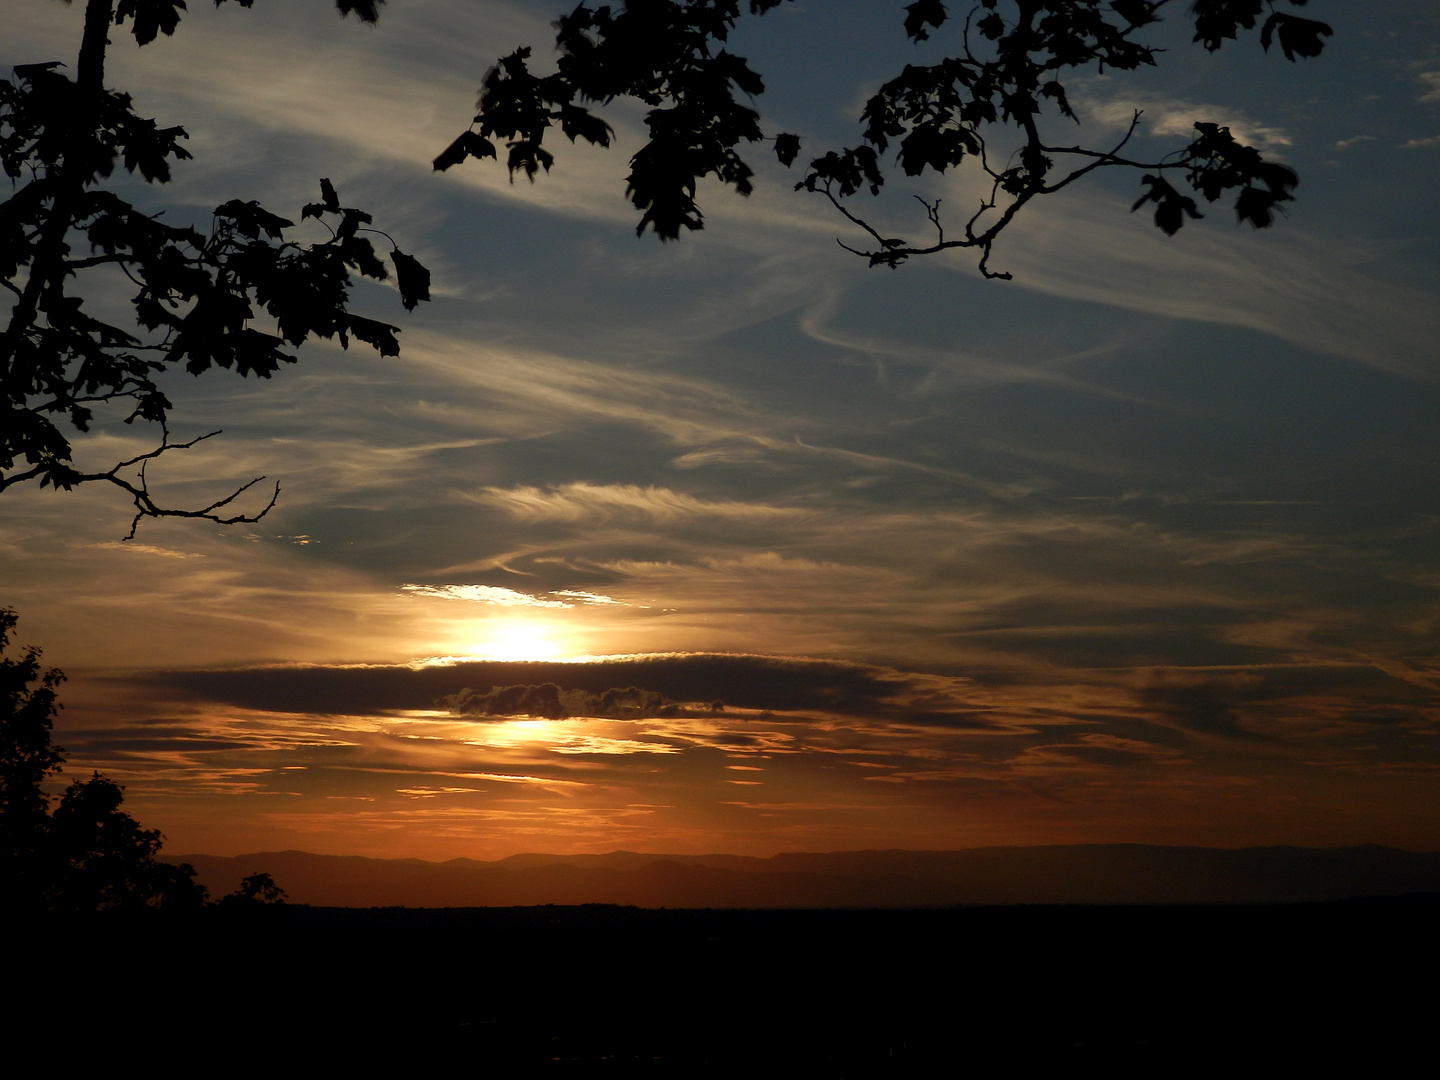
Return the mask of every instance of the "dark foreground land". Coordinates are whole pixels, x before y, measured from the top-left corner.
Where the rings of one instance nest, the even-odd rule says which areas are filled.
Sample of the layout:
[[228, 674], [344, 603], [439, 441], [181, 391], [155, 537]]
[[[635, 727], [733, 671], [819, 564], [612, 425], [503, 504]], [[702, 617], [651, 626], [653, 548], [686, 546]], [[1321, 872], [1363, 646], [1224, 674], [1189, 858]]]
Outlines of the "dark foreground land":
[[210, 910], [187, 920], [116, 918], [7, 931], [6, 1043], [22, 1039], [53, 1060], [209, 1075], [292, 1075], [299, 1069], [483, 1076], [742, 1076], [766, 1073], [816, 1077], [987, 1076], [1075, 1068], [1148, 1076], [1354, 1068], [1368, 1075], [1398, 1075], [1410, 1054], [1434, 1052], [1440, 898], [1423, 896], [1323, 904], [1213, 907], [1005, 907], [904, 911], [649, 910], [609, 906], [484, 909], [345, 909], [292, 906], [242, 911]]

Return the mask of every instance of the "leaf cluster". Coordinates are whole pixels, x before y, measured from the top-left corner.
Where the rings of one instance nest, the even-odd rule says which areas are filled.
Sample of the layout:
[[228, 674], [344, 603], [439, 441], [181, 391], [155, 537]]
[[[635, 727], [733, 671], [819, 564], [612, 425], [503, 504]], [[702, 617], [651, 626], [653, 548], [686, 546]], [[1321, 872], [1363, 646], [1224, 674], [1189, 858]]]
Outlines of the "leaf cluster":
[[[128, 22], [138, 44], [143, 46], [154, 41], [160, 33], [170, 37], [175, 32], [183, 12], [188, 10], [185, 0], [116, 0], [112, 19], [117, 26]], [[342, 16], [353, 14], [366, 23], [375, 23], [386, 0], [336, 0], [336, 8]], [[254, 0], [235, 0], [240, 6], [247, 9], [253, 7]], [[227, 0], [214, 0], [216, 8]]]
[[[1322, 38], [1333, 35], [1333, 30], [1325, 23], [1300, 17], [1275, 8], [1274, 0], [1194, 0], [1192, 12], [1196, 31], [1194, 39], [1213, 52], [1227, 40], [1235, 40], [1240, 30], [1253, 30], [1262, 17], [1268, 15], [1261, 26], [1260, 42], [1267, 51], [1277, 38], [1287, 59], [1318, 56], [1324, 48]], [[1293, 6], [1304, 7], [1309, 0], [1289, 0]]]
[[[936, 240], [918, 245], [884, 236], [841, 205], [841, 212], [869, 233], [876, 246], [860, 252], [874, 265], [896, 266], [910, 256], [954, 248], [978, 249], [982, 273], [994, 277], [987, 264], [995, 240], [1023, 206], [1037, 196], [1055, 193], [1098, 168], [1118, 166], [1142, 170], [1146, 192], [1135, 206], [1156, 202], [1155, 224], [1171, 236], [1200, 213], [1194, 196], [1176, 188], [1166, 174], [1181, 174], [1190, 188], [1210, 202], [1233, 196], [1237, 217], [1260, 228], [1270, 225], [1279, 202], [1288, 201], [1299, 178], [1285, 165], [1265, 161], [1256, 149], [1239, 144], [1226, 128], [1200, 120], [1190, 145], [1157, 161], [1138, 161], [1123, 152], [1139, 121], [1139, 112], [1117, 146], [1096, 148], [1058, 140], [1047, 134], [1046, 116], [1080, 125], [1065, 84], [1078, 73], [1133, 70], [1156, 64], [1161, 49], [1140, 39], [1142, 31], [1158, 22], [1171, 0], [978, 0], [958, 29], [959, 52], [929, 66], [909, 65], [868, 100], [862, 114], [862, 144], [815, 160], [798, 187], [823, 193], [838, 205], [864, 185], [875, 195], [883, 182], [878, 159], [893, 148], [895, 162], [907, 176], [945, 172], [973, 159], [991, 180], [991, 190], [957, 236], [946, 236], [935, 204], [926, 204]], [[1278, 36], [1287, 59], [1318, 54], [1329, 26], [1275, 10], [1273, 0], [1198, 0], [1188, 13], [1195, 26], [1194, 40], [1212, 51], [1255, 25], [1266, 9], [1272, 11], [1259, 32], [1264, 49]], [[907, 8], [906, 33], [917, 42], [953, 22], [943, 3], [923, 0]], [[1004, 133], [1009, 152], [1000, 160], [992, 149]]]
[[[1028, 201], [1060, 190], [1100, 167], [1126, 167], [1143, 173], [1144, 202], [1157, 203], [1156, 224], [1171, 235], [1199, 212], [1195, 194], [1211, 202], [1231, 197], [1239, 219], [1264, 228], [1295, 187], [1295, 173], [1235, 141], [1228, 130], [1200, 119], [1191, 143], [1156, 161], [1133, 160], [1122, 152], [1138, 126], [1139, 113], [1117, 145], [1095, 147], [1058, 140], [1046, 132], [1056, 124], [1080, 125], [1069, 89], [1076, 76], [1154, 66], [1162, 50], [1144, 36], [1164, 16], [1181, 8], [1194, 27], [1193, 41], [1212, 51], [1250, 31], [1267, 51], [1276, 43], [1288, 61], [1320, 55], [1331, 27], [1280, 8], [1305, 6], [1308, 0], [1028, 0], [976, 0], [959, 18], [943, 0], [915, 0], [904, 8], [903, 33], [915, 43], [944, 37], [954, 49], [932, 65], [910, 64], [879, 88], [862, 109], [860, 142], [813, 157], [796, 188], [825, 195], [845, 217], [867, 233], [873, 246], [855, 251], [873, 264], [895, 266], [911, 256], [955, 248], [974, 248], [988, 277], [988, 260], [995, 240]], [[766, 139], [751, 103], [765, 87], [747, 61], [722, 47], [743, 12], [739, 0], [631, 0], [622, 10], [582, 4], [556, 22], [557, 71], [542, 78], [531, 73], [528, 47], [506, 56], [485, 77], [473, 126], [434, 161], [441, 170], [473, 157], [498, 157], [492, 137], [507, 139], [509, 169], [531, 177], [554, 163], [543, 142], [551, 128], [607, 146], [612, 132], [589, 108], [626, 97], [645, 103], [650, 140], [632, 159], [627, 193], [642, 215], [637, 233], [651, 227], [662, 240], [704, 226], [695, 191], [700, 178], [711, 175], [744, 195], [752, 190], [753, 171], [737, 147]], [[925, 203], [935, 240], [917, 244], [883, 235], [843, 203], [863, 191], [879, 195], [891, 164], [908, 177], [944, 172], [974, 162], [990, 178], [991, 190], [955, 235], [946, 235], [936, 204]], [[800, 154], [800, 139], [786, 132], [770, 140], [780, 162], [789, 167]], [[762, 15], [784, 0], [751, 0], [747, 14]]]
[[[1257, 228], [1268, 227], [1282, 208], [1278, 204], [1292, 200], [1292, 192], [1298, 181], [1298, 175], [1286, 165], [1264, 160], [1256, 149], [1238, 143], [1227, 127], [1198, 121], [1195, 125], [1198, 136], [1187, 150], [1185, 162], [1187, 183], [1212, 203], [1228, 192], [1237, 191], [1234, 206], [1238, 221], [1247, 221]], [[1132, 206], [1132, 212], [1149, 202], [1156, 203], [1155, 224], [1172, 237], [1182, 226], [1185, 218], [1202, 218], [1194, 199], [1177, 190], [1162, 176], [1146, 174], [1141, 181], [1149, 190]]]
[[[434, 160], [435, 169], [446, 169], [470, 157], [497, 157], [491, 137], [506, 140], [509, 173], [524, 172], [532, 181], [540, 169], [549, 170], [554, 160], [543, 140], [554, 127], [570, 139], [608, 147], [614, 131], [587, 106], [629, 97], [645, 104], [649, 141], [631, 158], [626, 194], [642, 215], [636, 233], [651, 229], [662, 240], [676, 239], [682, 229], [703, 229], [703, 216], [696, 201], [697, 181], [710, 175], [745, 195], [751, 193], [753, 170], [737, 152], [738, 143], [764, 140], [757, 111], [745, 102], [763, 94], [764, 83], [745, 60], [723, 47], [743, 10], [739, 0], [630, 0], [623, 8], [579, 6], [556, 22], [557, 71], [544, 77], [531, 73], [529, 47], [508, 55], [485, 75], [472, 127]], [[749, 0], [748, 12], [761, 15], [783, 0]], [[793, 160], [799, 144], [792, 139], [778, 149]]]
[[[292, 350], [313, 338], [360, 341], [387, 357], [399, 354], [398, 327], [353, 311], [352, 292], [356, 277], [385, 281], [391, 272], [369, 238], [370, 214], [342, 204], [330, 180], [321, 180], [321, 200], [302, 209], [300, 220], [318, 220], [329, 236], [305, 240], [294, 222], [250, 201], [231, 199], [214, 208], [208, 227], [168, 223], [162, 215], [144, 213], [106, 184], [119, 167], [153, 184], [169, 181], [172, 163], [187, 159], [184, 129], [139, 117], [127, 94], [98, 88], [98, 60], [82, 48], [81, 67], [96, 69], [70, 80], [57, 62], [16, 67], [14, 79], [0, 80], [0, 164], [13, 192], [0, 206], [0, 285], [12, 294], [9, 323], [0, 337], [0, 490], [29, 481], [66, 490], [99, 479], [119, 485], [133, 497], [138, 516], [193, 516], [230, 523], [259, 517], [216, 515], [238, 492], [199, 511], [168, 510], [151, 498], [142, 469], [161, 452], [195, 444], [170, 442], [167, 425], [172, 405], [158, 381], [164, 371], [181, 368], [197, 376], [215, 367], [265, 379], [296, 358]], [[160, 448], [100, 472], [85, 472], [74, 465], [69, 431], [88, 432], [97, 406], [124, 404], [126, 424], [143, 421], [161, 425]], [[177, 0], [118, 0], [113, 22], [128, 22], [141, 45], [174, 30], [185, 4]], [[429, 297], [429, 274], [418, 260], [396, 248], [389, 255], [403, 305], [410, 310]], [[86, 301], [103, 283], [129, 282], [131, 320], [121, 325], [90, 313]], [[341, 4], [340, 9], [373, 20], [379, 4]], [[121, 473], [139, 467], [138, 478]]]

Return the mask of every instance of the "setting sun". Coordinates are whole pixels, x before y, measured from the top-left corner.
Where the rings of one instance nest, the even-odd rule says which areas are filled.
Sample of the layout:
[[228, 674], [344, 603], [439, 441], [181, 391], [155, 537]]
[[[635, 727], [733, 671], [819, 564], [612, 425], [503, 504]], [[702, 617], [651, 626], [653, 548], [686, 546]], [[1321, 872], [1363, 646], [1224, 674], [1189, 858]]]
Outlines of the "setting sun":
[[578, 651], [564, 629], [534, 616], [520, 618], [508, 616], [485, 621], [478, 628], [478, 633], [471, 644], [466, 647], [466, 653], [478, 659], [505, 661], [546, 660], [565, 659]]

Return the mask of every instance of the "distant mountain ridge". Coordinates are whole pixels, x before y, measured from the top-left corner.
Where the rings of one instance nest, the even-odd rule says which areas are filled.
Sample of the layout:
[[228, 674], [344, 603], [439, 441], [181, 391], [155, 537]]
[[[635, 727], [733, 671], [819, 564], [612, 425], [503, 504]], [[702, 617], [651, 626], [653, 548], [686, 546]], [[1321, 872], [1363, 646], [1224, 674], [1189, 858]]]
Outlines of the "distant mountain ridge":
[[974, 848], [952, 851], [867, 851], [780, 854], [770, 858], [724, 855], [663, 855], [619, 851], [596, 855], [523, 854], [492, 862], [458, 859], [445, 862], [318, 855], [296, 850], [236, 856], [176, 855], [166, 861], [191, 863], [214, 896], [231, 891], [245, 874], [268, 871], [296, 903], [335, 907], [497, 907], [596, 903], [675, 908], [845, 908], [1031, 904], [1267, 904], [1313, 902], [1440, 892], [1440, 852], [1417, 853], [1375, 845], [1338, 848], [1261, 847], [1241, 849], [1136, 845], [1071, 845], [1067, 846]]

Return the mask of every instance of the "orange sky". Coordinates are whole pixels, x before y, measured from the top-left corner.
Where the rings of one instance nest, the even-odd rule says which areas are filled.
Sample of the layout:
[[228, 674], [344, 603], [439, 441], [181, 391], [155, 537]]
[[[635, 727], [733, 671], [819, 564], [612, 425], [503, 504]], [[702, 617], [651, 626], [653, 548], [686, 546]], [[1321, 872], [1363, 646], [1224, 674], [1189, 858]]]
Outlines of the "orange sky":
[[[637, 240], [624, 180], [639, 114], [616, 110], [617, 150], [570, 149], [532, 186], [481, 163], [435, 175], [428, 162], [469, 119], [476, 81], [499, 52], [548, 39], [549, 3], [422, 0], [389, 6], [374, 29], [336, 19], [327, 4], [194, 7], [174, 39], [141, 50], [117, 37], [108, 72], [146, 114], [187, 126], [193, 155], [163, 191], [121, 178], [126, 196], [172, 220], [202, 220], [222, 198], [254, 198], [295, 216], [325, 175], [433, 269], [435, 301], [406, 316], [381, 285], [359, 298], [403, 326], [398, 360], [320, 344], [271, 381], [175, 377], [175, 435], [225, 434], [156, 465], [150, 479], [175, 504], [198, 505], [254, 475], [281, 481], [279, 506], [257, 526], [146, 521], [127, 543], [128, 507], [109, 492], [12, 490], [0, 497], [0, 602], [20, 612], [16, 638], [70, 673], [57, 732], [73, 777], [98, 768], [126, 785], [127, 806], [177, 853], [299, 848], [323, 853], [492, 858], [529, 850], [730, 852], [1124, 841], [1221, 845], [1382, 843], [1434, 850], [1440, 821], [1440, 406], [1433, 181], [1440, 128], [1434, 5], [1386, 0], [1407, 32], [1381, 43], [1339, 9], [1332, 55], [1293, 68], [1249, 45], [1210, 57], [1181, 41], [1159, 72], [1087, 80], [1073, 98], [1094, 131], [1145, 108], [1141, 142], [1165, 147], [1192, 114], [1222, 119], [1295, 166], [1304, 179], [1291, 219], [1265, 234], [1237, 230], [1219, 209], [1171, 241], [1129, 211], [1132, 178], [1097, 181], [1035, 209], [996, 252], [1015, 282], [985, 282], [959, 261], [872, 272], [835, 246], [842, 222], [768, 163], [750, 200], [706, 191], [707, 228], [672, 245]], [[825, 50], [788, 6], [742, 44], [771, 81], [764, 121], [826, 145], [851, 138], [854, 87], [909, 57], [894, 15], [859, 1], [837, 5]], [[71, 58], [83, 5], [10, 5], [0, 64]], [[555, 684], [569, 695], [564, 718], [463, 711], [490, 690]], [[149, 433], [104, 416], [75, 446], [87, 463], [148, 449]], [[966, 199], [966, 179], [895, 191], [876, 211], [913, 230], [911, 193]], [[597, 707], [604, 690], [636, 687], [655, 695], [633, 715]]]

